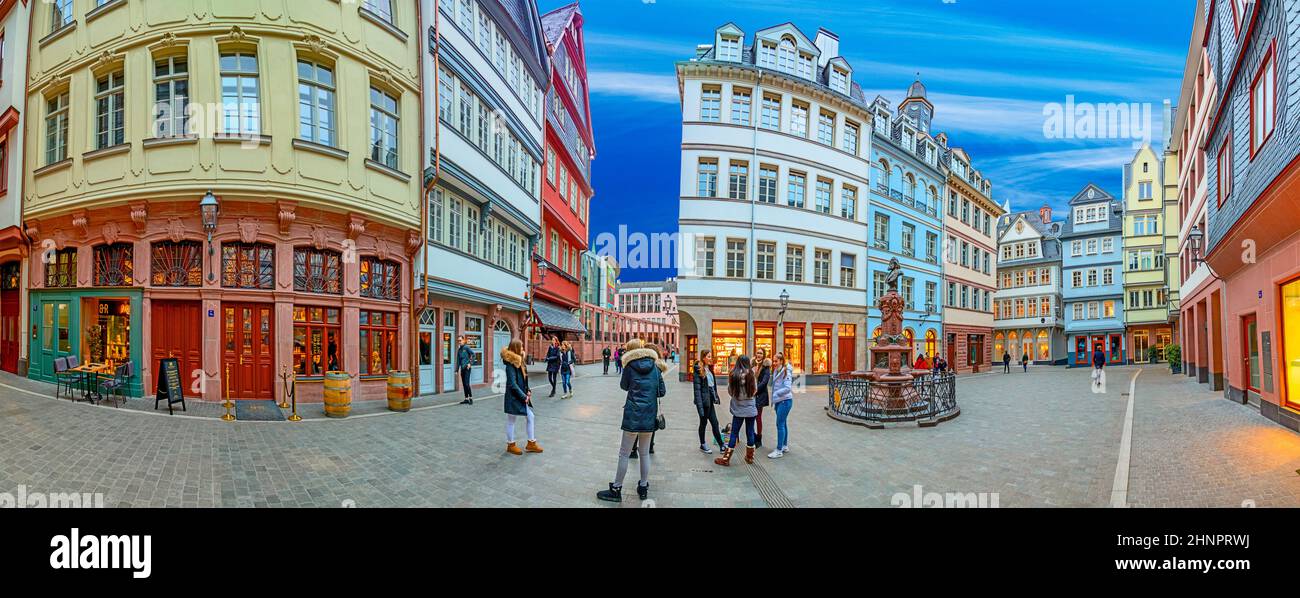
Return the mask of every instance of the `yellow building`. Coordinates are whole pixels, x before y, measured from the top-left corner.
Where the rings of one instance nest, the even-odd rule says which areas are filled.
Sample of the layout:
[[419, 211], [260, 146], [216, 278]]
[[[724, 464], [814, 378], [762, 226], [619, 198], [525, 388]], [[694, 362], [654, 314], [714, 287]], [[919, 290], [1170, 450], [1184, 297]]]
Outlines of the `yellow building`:
[[1170, 305], [1170, 291], [1178, 287], [1178, 282], [1169, 280], [1177, 264], [1169, 264], [1169, 257], [1176, 254], [1176, 248], [1171, 249], [1166, 228], [1170, 226], [1177, 227], [1177, 197], [1167, 197], [1177, 185], [1177, 164], [1145, 144], [1124, 168], [1124, 227], [1123, 232], [1124, 318], [1130, 358], [1135, 363], [1149, 362], [1149, 348], [1157, 349], [1157, 359], [1163, 359], [1164, 348], [1172, 343], [1172, 325]]
[[242, 400], [280, 398], [282, 373], [298, 373], [299, 400], [319, 399], [324, 372], [338, 370], [351, 375], [355, 396], [381, 397], [386, 371], [408, 369], [411, 256], [419, 244], [421, 171], [418, 19], [415, 2], [394, 0], [53, 0], [35, 5], [30, 26], [23, 220], [34, 253], [29, 266], [32, 320], [29, 376], [52, 381], [56, 359], [73, 355], [84, 362], [131, 363], [128, 382], [132, 395], [153, 394], [161, 358], [176, 357], [189, 395], [215, 400], [225, 391]]

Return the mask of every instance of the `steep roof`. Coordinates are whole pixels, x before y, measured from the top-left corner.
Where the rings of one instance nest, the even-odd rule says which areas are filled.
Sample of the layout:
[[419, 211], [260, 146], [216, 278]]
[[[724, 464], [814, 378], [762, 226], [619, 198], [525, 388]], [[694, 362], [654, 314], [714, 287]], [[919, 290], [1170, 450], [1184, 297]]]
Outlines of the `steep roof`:
[[541, 24], [546, 41], [552, 45], [556, 44], [565, 31], [575, 15], [581, 15], [579, 3], [574, 1], [573, 3], [556, 9], [541, 16]]
[[1070, 200], [1069, 205], [1072, 206], [1082, 204], [1096, 203], [1109, 200], [1113, 202], [1116, 198], [1098, 185], [1094, 183], [1088, 183], [1083, 189]]

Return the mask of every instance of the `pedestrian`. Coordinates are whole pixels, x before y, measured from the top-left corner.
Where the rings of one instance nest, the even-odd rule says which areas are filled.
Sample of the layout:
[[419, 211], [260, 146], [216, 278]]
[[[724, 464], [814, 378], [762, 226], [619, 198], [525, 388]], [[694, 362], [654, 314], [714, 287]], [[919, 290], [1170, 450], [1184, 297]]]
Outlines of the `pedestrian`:
[[713, 452], [706, 443], [705, 434], [707, 426], [711, 425], [715, 442], [720, 450], [724, 449], [715, 407], [720, 404], [720, 400], [713, 371], [714, 355], [710, 349], [702, 349], [699, 355], [699, 360], [693, 365], [693, 387], [694, 401], [699, 417], [699, 423], [698, 432], [701, 452], [709, 455]]
[[935, 376], [941, 376], [945, 374], [947, 367], [947, 363], [946, 359], [941, 356], [936, 356], [934, 363]]
[[614, 353], [614, 362], [616, 370], [616, 374], [621, 376], [623, 368], [622, 361], [623, 347], [619, 346]]
[[639, 453], [639, 464], [640, 478], [637, 488], [638, 497], [642, 500], [648, 499], [650, 459], [643, 447], [652, 442], [653, 434], [656, 430], [661, 398], [666, 395], [666, 386], [662, 375], [668, 370], [668, 365], [660, 359], [658, 350], [652, 346], [643, 346], [640, 341], [628, 342], [628, 349], [624, 354], [624, 367], [620, 382], [620, 388], [627, 392], [621, 425], [622, 435], [618, 464], [614, 481], [609, 484], [609, 489], [597, 492], [597, 499], [613, 502], [621, 502], [623, 482], [628, 468], [630, 456], [635, 451]]
[[563, 392], [562, 399], [572, 399], [572, 380], [575, 373], [576, 358], [576, 354], [570, 341], [564, 341], [561, 346], [561, 374], [563, 385]]
[[1027, 369], [1029, 362], [1029, 357], [1027, 353], [1022, 355], [1021, 364], [1024, 372], [1027, 373]]
[[773, 459], [782, 458], [789, 450], [788, 417], [793, 404], [793, 393], [792, 389], [793, 371], [786, 361], [783, 352], [777, 352], [774, 364], [775, 368], [772, 377], [772, 403], [777, 418], [776, 422], [777, 432], [777, 448], [767, 456]]
[[1094, 392], [1101, 388], [1104, 375], [1104, 367], [1106, 363], [1106, 356], [1103, 350], [1099, 346], [1093, 351], [1092, 359], [1093, 371], [1091, 375], [1094, 387]]
[[466, 336], [462, 335], [458, 337], [458, 346], [456, 354], [456, 366], [460, 377], [464, 395], [461, 404], [472, 405], [473, 401], [470, 379], [473, 363], [474, 353], [472, 348], [468, 345]]
[[603, 375], [608, 375], [609, 369], [612, 353], [609, 347], [607, 346], [602, 349]]
[[560, 344], [558, 337], [552, 336], [550, 345], [547, 350], [546, 356], [548, 381], [551, 387], [551, 391], [549, 397], [554, 397], [556, 392], [557, 378], [561, 367]]
[[[530, 453], [542, 453], [543, 449], [536, 443], [535, 428], [535, 418], [524, 358], [524, 346], [522, 340], [514, 339], [501, 353], [502, 360], [506, 367], [506, 387], [504, 397], [504, 410], [507, 415], [506, 429], [507, 453], [514, 455], [522, 455], [526, 451]], [[515, 442], [515, 424], [518, 416], [526, 417], [527, 445], [522, 451]]]
[[930, 369], [930, 365], [924, 353], [921, 353], [913, 365], [913, 370], [922, 370], [922, 371]]
[[1002, 361], [1004, 366], [1004, 373], [1009, 373], [1010, 369], [1011, 355], [1005, 351], [1002, 357]]
[[745, 428], [747, 442], [745, 459], [746, 463], [753, 463], [755, 436], [755, 422], [757, 414], [754, 398], [757, 391], [757, 385], [750, 358], [744, 354], [736, 358], [736, 364], [729, 374], [728, 385], [732, 418], [729, 441], [721, 456], [715, 460], [715, 464], [722, 466], [729, 466], [736, 446], [741, 426]]
[[756, 448], [762, 447], [763, 429], [763, 416], [764, 410], [770, 403], [770, 396], [769, 387], [771, 380], [771, 372], [772, 362], [767, 357], [767, 351], [763, 348], [757, 348], [755, 359], [755, 374], [756, 382], [755, 405], [757, 409], [756, 424], [756, 431], [754, 444]]
[[[651, 455], [655, 454], [655, 442], [657, 431], [652, 431], [650, 438], [650, 446], [648, 452]], [[643, 344], [640, 348], [648, 349], [655, 352], [656, 355], [661, 354], [661, 350], [656, 344]], [[634, 440], [630, 458], [635, 459], [639, 458], [637, 450], [639, 441]], [[668, 365], [660, 359], [657, 363], [661, 366], [661, 372], [667, 373]], [[637, 340], [638, 344], [644, 341]]]

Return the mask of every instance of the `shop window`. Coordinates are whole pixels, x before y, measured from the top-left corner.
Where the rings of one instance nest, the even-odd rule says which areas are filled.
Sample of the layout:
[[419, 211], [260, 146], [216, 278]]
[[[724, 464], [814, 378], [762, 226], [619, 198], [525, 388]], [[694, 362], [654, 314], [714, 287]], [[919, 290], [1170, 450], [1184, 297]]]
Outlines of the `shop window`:
[[323, 376], [325, 372], [342, 370], [339, 351], [341, 346], [340, 312], [338, 308], [295, 306], [293, 312], [294, 323], [293, 344], [294, 372], [300, 376]]
[[773, 358], [775, 354], [775, 324], [771, 323], [755, 323], [754, 343], [756, 356], [760, 348], [764, 351], [768, 359]]
[[716, 321], [712, 322], [712, 347], [715, 358], [715, 374], [726, 374], [734, 365], [739, 356], [745, 354], [746, 328], [745, 322], [731, 321]]
[[825, 374], [830, 372], [830, 348], [831, 326], [816, 326], [813, 330], [812, 353], [813, 374]]
[[1285, 405], [1294, 408], [1300, 408], [1300, 278], [1283, 285], [1281, 295], [1282, 300], [1281, 309], [1282, 340], [1284, 353], [1284, 374], [1285, 385], [1282, 399]]
[[230, 244], [222, 244], [222, 286], [229, 288], [259, 289], [270, 290], [274, 288], [274, 248], [267, 244], [253, 244], [234, 243]]
[[96, 246], [93, 251], [94, 259], [94, 286], [129, 286], [133, 284], [132, 271], [132, 263], [133, 245], [128, 243], [114, 243], [116, 244]]
[[396, 347], [398, 330], [396, 313], [362, 310], [359, 315], [359, 325], [360, 375], [386, 375], [390, 370], [398, 369]]
[[19, 290], [21, 287], [21, 262], [15, 261], [3, 264], [0, 268], [0, 290]]
[[319, 250], [312, 248], [295, 248], [293, 272], [294, 280], [295, 291], [314, 293], [342, 294], [341, 280], [341, 253], [329, 250]]
[[794, 372], [800, 374], [805, 371], [804, 355], [805, 339], [805, 331], [803, 323], [786, 323], [784, 333], [784, 351], [788, 362], [792, 367]]
[[152, 248], [150, 277], [153, 286], [179, 287], [195, 287], [202, 286], [202, 244], [197, 241], [184, 241], [178, 242], [164, 241], [153, 243]]
[[360, 264], [360, 294], [364, 297], [396, 301], [400, 299], [400, 266], [396, 262], [371, 258], [363, 258]]
[[72, 247], [55, 251], [46, 265], [46, 277], [45, 288], [75, 288], [77, 284], [77, 249]]

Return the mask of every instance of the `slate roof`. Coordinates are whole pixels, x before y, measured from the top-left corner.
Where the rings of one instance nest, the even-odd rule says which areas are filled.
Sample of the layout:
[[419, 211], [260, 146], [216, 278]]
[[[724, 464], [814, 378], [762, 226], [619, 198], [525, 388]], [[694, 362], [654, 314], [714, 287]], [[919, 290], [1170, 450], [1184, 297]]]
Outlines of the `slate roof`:
[[545, 38], [550, 44], [555, 44], [568, 26], [572, 18], [576, 14], [581, 14], [578, 1], [574, 3], [558, 8], [541, 16], [541, 24]]
[[1054, 220], [1049, 223], [1043, 223], [1039, 213], [1025, 211], [998, 218], [997, 236], [999, 240], [1018, 218], [1024, 217], [1026, 223], [1042, 236], [1042, 252], [1039, 257], [1026, 259], [1016, 259], [1005, 262], [999, 259], [998, 264], [1001, 268], [1004, 264], [1007, 268], [1029, 265], [1058, 262], [1062, 260], [1062, 254], [1059, 236], [1065, 225], [1062, 221]]

